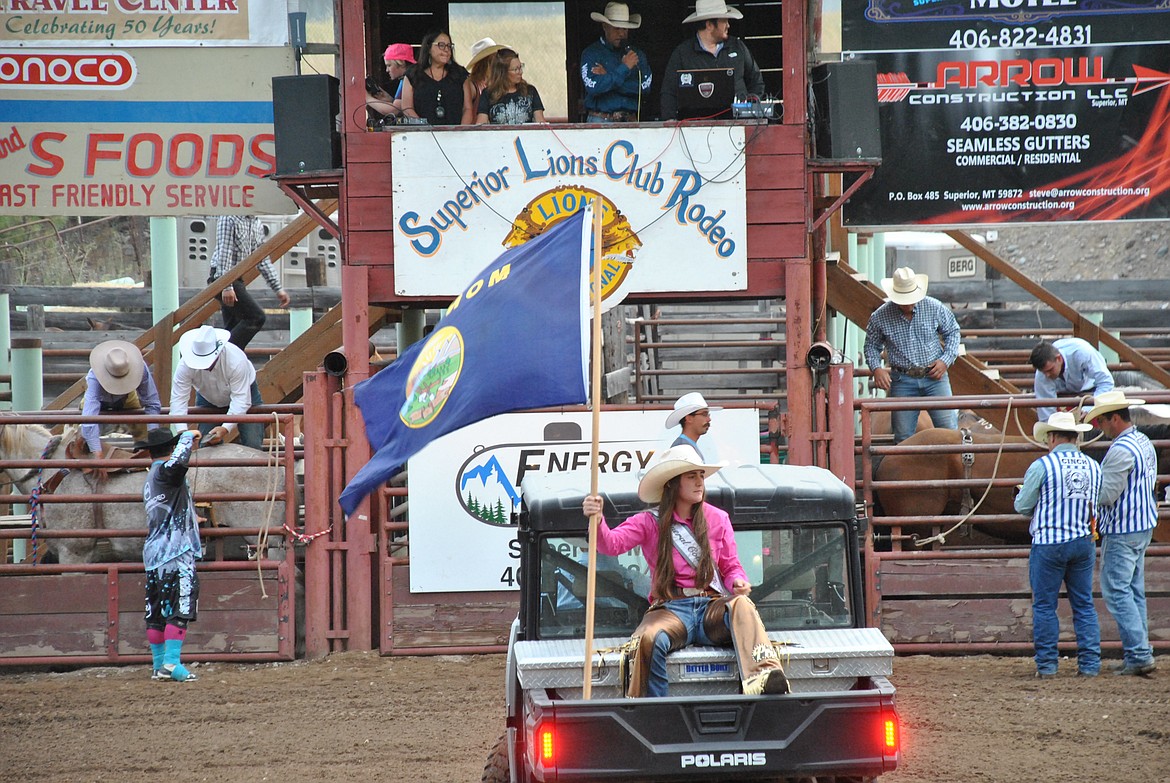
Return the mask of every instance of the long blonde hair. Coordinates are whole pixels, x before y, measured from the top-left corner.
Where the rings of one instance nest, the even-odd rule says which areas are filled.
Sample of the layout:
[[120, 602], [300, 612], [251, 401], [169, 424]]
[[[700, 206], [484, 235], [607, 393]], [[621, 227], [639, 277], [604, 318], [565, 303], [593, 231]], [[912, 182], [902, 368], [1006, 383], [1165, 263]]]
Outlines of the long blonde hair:
[[[675, 476], [666, 482], [658, 508], [658, 537], [655, 574], [651, 592], [656, 599], [666, 600], [681, 597], [676, 580], [673, 554], [674, 548], [671, 528], [682, 476]], [[708, 586], [714, 578], [715, 570], [709, 542], [708, 528], [703, 509], [706, 491], [704, 486], [703, 498], [692, 506], [691, 515], [694, 536], [700, 547], [700, 557], [697, 565], [696, 586]]]

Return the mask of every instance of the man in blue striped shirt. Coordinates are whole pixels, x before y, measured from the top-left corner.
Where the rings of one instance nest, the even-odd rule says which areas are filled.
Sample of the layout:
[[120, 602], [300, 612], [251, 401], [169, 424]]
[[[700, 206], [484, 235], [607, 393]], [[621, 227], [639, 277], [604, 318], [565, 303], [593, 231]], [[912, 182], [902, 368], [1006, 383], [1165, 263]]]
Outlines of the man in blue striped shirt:
[[1029, 529], [1032, 539], [1029, 561], [1029, 578], [1032, 592], [1033, 638], [1037, 678], [1050, 679], [1057, 674], [1059, 625], [1057, 605], [1061, 584], [1065, 585], [1072, 610], [1077, 647], [1078, 676], [1097, 677], [1100, 667], [1100, 631], [1092, 595], [1095, 548], [1090, 523], [1096, 510], [1101, 481], [1101, 467], [1078, 449], [1079, 434], [1092, 428], [1087, 424], [1078, 424], [1071, 412], [1056, 412], [1045, 422], [1036, 422], [1033, 436], [1050, 450], [1030, 465], [1015, 501], [1016, 512], [1033, 517]]
[[[947, 370], [959, 356], [960, 328], [951, 310], [936, 299], [926, 295], [929, 280], [926, 274], [916, 274], [909, 266], [895, 269], [893, 277], [883, 279], [881, 284], [889, 299], [874, 311], [867, 324], [864, 352], [866, 362], [873, 372], [873, 385], [893, 397], [952, 396]], [[915, 433], [919, 410], [896, 410], [891, 414], [894, 442], [899, 443]], [[929, 410], [929, 414], [936, 427], [957, 429], [957, 410]], [[882, 366], [881, 355], [884, 349], [889, 370]]]
[[1150, 440], [1133, 426], [1129, 409], [1131, 405], [1143, 404], [1144, 400], [1126, 398], [1123, 391], [1117, 390], [1096, 395], [1093, 406], [1086, 414], [1086, 420], [1113, 441], [1102, 463], [1102, 484], [1099, 499], [1099, 526], [1102, 542], [1101, 592], [1107, 607], [1117, 624], [1125, 660], [1114, 670], [1116, 674], [1144, 676], [1154, 671], [1156, 666], [1149, 638], [1144, 579], [1144, 560], [1158, 517], [1156, 504], [1157, 454]]

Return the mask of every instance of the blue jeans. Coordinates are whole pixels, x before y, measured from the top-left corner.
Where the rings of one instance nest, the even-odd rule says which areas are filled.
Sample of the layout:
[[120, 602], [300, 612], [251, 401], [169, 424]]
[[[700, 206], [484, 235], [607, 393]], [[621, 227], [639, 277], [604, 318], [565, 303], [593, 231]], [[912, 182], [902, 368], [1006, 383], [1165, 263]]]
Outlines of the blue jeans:
[[[891, 369], [891, 381], [888, 397], [916, 397], [951, 396], [952, 392], [948, 374], [938, 381], [930, 378], [914, 378]], [[919, 410], [896, 410], [891, 412], [891, 422], [895, 445], [915, 434]], [[934, 426], [940, 428], [957, 429], [957, 410], [928, 410]]]
[[1059, 626], [1056, 608], [1061, 584], [1065, 585], [1072, 612], [1077, 645], [1078, 670], [1091, 675], [1100, 671], [1100, 631], [1092, 593], [1095, 556], [1095, 545], [1090, 535], [1063, 543], [1032, 545], [1029, 557], [1029, 576], [1032, 593], [1033, 639], [1037, 671], [1042, 674], [1053, 674], [1057, 671]]
[[1144, 556], [1153, 536], [1153, 528], [1142, 532], [1104, 535], [1102, 539], [1102, 561], [1100, 577], [1101, 593], [1107, 607], [1117, 624], [1124, 654], [1124, 665], [1129, 666], [1142, 666], [1153, 662], [1153, 650], [1149, 642], [1146, 598], [1144, 586]]
[[[259, 450], [263, 448], [264, 423], [257, 422], [255, 423], [242, 423], [237, 425], [239, 430], [238, 441], [242, 445]], [[213, 409], [218, 412], [226, 413], [227, 408], [213, 405], [208, 401], [197, 391], [195, 401], [197, 407], [203, 407]], [[252, 382], [251, 389], [252, 406], [264, 405], [256, 380]], [[202, 423], [198, 425], [198, 429], [205, 437], [210, 430], [214, 428], [214, 424]]]
[[[687, 637], [684, 646], [695, 644], [714, 646], [719, 644], [710, 639], [703, 628], [704, 614], [712, 599], [706, 596], [690, 597], [665, 602], [664, 607], [678, 617], [686, 628]], [[646, 695], [650, 697], [663, 697], [668, 695], [668, 687], [667, 656], [671, 649], [671, 639], [667, 633], [659, 632], [654, 640], [654, 647], [646, 689]], [[730, 621], [725, 613], [724, 624]]]

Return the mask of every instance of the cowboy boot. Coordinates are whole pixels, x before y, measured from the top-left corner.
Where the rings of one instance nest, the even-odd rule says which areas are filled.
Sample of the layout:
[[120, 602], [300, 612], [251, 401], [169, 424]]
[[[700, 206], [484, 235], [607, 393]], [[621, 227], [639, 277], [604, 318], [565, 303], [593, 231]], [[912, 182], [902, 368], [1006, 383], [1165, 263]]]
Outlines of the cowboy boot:
[[753, 602], [744, 595], [722, 597], [711, 602], [704, 616], [704, 628], [710, 640], [722, 644], [731, 643], [736, 653], [743, 693], [747, 695], [784, 694], [791, 690], [778, 656], [770, 640]]

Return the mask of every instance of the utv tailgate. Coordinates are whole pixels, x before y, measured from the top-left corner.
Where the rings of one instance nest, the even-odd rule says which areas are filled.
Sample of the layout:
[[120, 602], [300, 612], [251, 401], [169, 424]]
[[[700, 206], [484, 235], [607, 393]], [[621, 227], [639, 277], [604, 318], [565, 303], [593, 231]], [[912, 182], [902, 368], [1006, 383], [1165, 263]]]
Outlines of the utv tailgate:
[[875, 776], [893, 769], [898, 763], [897, 717], [894, 708], [894, 687], [883, 677], [873, 677], [865, 690], [763, 697], [726, 697], [580, 700], [572, 701], [551, 700], [533, 691], [528, 730], [549, 757], [543, 766], [538, 758], [530, 758], [537, 781], [622, 780], [657, 781], [767, 778], [779, 775], [842, 775]]

